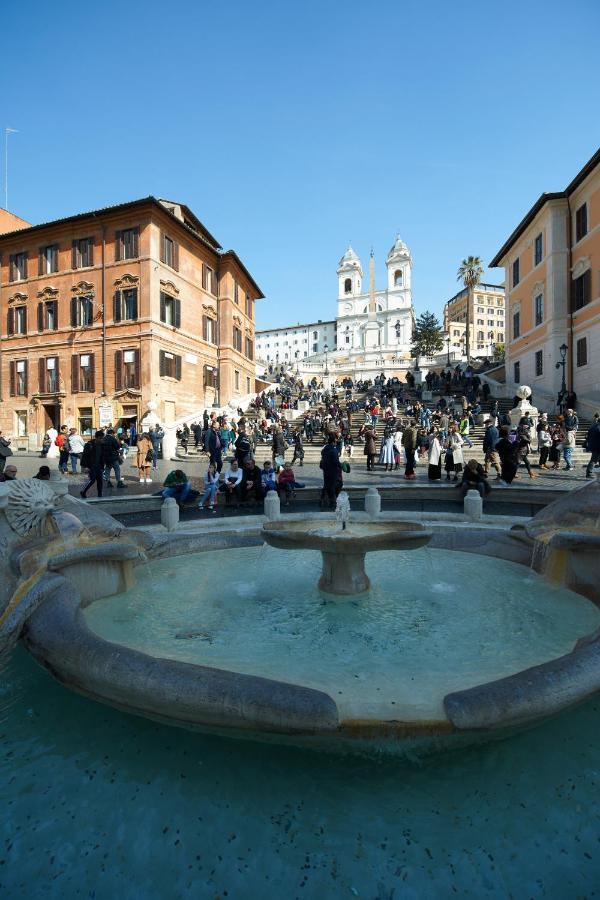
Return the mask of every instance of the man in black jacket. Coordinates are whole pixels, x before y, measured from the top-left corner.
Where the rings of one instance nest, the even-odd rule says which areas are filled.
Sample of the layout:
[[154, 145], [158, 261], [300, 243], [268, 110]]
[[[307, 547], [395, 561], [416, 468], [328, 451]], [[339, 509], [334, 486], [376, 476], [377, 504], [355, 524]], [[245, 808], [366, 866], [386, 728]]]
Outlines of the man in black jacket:
[[261, 472], [253, 459], [249, 458], [244, 464], [241, 485], [241, 498], [243, 502], [251, 497], [257, 501], [263, 500], [263, 493], [261, 476]]
[[104, 463], [103, 454], [103, 445], [104, 431], [96, 431], [94, 437], [85, 444], [81, 459], [81, 465], [82, 469], [88, 468], [89, 481], [80, 492], [81, 498], [86, 498], [87, 492], [94, 482], [96, 483], [98, 497], [102, 497]]
[[219, 428], [217, 420], [215, 418], [208, 433], [207, 444], [207, 450], [210, 455], [210, 463], [215, 465], [216, 470], [219, 474], [222, 469], [222, 446], [219, 433]]
[[327, 502], [330, 509], [335, 509], [336, 503], [336, 499], [343, 486], [342, 470], [339, 455], [336, 448], [337, 438], [336, 433], [329, 433], [327, 444], [321, 450], [321, 456], [320, 467], [323, 472], [323, 488], [321, 492], [321, 507]]
[[124, 488], [125, 484], [121, 477], [120, 464], [120, 446], [118, 441], [115, 436], [114, 429], [108, 428], [106, 436], [102, 439], [104, 471], [104, 479], [108, 486], [112, 486], [110, 480], [110, 475], [111, 469], [114, 469], [115, 477], [118, 488]]

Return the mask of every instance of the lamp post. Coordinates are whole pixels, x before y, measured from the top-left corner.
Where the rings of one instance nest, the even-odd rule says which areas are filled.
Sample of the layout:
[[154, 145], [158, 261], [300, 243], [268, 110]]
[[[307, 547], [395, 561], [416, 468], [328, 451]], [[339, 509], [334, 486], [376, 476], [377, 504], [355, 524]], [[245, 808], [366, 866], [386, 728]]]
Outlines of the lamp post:
[[328, 364], [328, 347], [327, 343], [324, 344], [325, 362], [324, 375], [326, 379], [329, 375]]
[[449, 368], [450, 364], [450, 347], [451, 339], [450, 334], [447, 334], [447, 335], [444, 340], [445, 340], [447, 352], [447, 365]]
[[565, 398], [567, 393], [565, 373], [566, 361], [566, 357], [568, 350], [568, 346], [563, 343], [559, 348], [561, 359], [555, 363], [555, 367], [557, 370], [562, 367], [562, 373], [561, 388], [558, 397], [558, 405], [561, 413], [564, 412], [565, 402]]

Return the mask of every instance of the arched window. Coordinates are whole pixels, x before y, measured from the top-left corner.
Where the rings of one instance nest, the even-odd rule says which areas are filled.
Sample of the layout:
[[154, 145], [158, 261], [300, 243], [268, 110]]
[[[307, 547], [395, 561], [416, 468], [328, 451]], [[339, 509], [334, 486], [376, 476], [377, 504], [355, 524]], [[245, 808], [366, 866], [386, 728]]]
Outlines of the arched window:
[[350, 278], [346, 278], [344, 284], [344, 290], [346, 294], [348, 294], [352, 292], [352, 282]]
[[313, 338], [315, 341], [318, 337], [318, 333], [317, 331], [313, 331]]
[[399, 287], [401, 287], [403, 283], [403, 274], [402, 270], [397, 270], [394, 274], [394, 286]]

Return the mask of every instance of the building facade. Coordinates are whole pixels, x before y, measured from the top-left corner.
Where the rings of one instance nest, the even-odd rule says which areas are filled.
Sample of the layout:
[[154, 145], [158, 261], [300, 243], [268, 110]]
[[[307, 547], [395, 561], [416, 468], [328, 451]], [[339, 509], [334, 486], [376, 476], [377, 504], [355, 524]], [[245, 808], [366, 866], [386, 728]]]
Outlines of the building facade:
[[326, 345], [329, 351], [335, 349], [336, 337], [336, 320], [321, 321], [316, 322], [289, 326], [279, 329], [272, 329], [256, 331], [256, 353], [257, 361], [266, 367], [270, 366], [277, 367], [282, 365], [288, 367], [310, 356], [323, 353]]
[[535, 392], [558, 398], [562, 385], [563, 366], [560, 348], [565, 347], [565, 380], [567, 390], [575, 392], [581, 401], [593, 412], [600, 401], [600, 149], [563, 191], [543, 194], [529, 211], [489, 265], [503, 266], [506, 272], [507, 302], [506, 382], [529, 384]]
[[337, 268], [338, 285], [336, 319], [257, 331], [257, 359], [266, 366], [295, 366], [308, 377], [330, 367], [334, 376], [373, 377], [387, 368], [390, 372], [410, 366], [410, 349], [415, 319], [412, 301], [412, 257], [406, 245], [398, 236], [386, 258], [386, 286], [378, 290], [375, 286], [374, 257], [371, 253], [368, 287], [364, 282], [361, 260], [350, 245], [339, 261]]
[[122, 420], [139, 423], [151, 403], [161, 421], [168, 424], [216, 402], [224, 402], [254, 391], [254, 303], [264, 295], [234, 251], [225, 251], [186, 205], [150, 197], [36, 226], [22, 227], [0, 235], [0, 312], [2, 327], [0, 346], [0, 429], [17, 438], [20, 446], [37, 447], [49, 426], [70, 425], [89, 435], [95, 428]]
[[469, 290], [465, 287], [444, 304], [443, 315], [443, 328], [450, 340], [450, 350], [459, 351], [464, 355], [466, 351], [466, 334], [467, 308], [470, 307], [470, 355], [493, 356], [496, 346], [505, 342], [506, 331], [505, 326], [505, 286], [480, 283], [472, 293], [469, 305]]

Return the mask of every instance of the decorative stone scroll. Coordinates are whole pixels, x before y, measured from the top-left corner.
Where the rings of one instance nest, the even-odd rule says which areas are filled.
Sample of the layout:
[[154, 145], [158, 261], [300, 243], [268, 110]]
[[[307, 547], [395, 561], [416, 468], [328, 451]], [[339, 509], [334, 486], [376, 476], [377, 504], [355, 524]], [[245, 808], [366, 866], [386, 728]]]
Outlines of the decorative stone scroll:
[[138, 286], [139, 282], [139, 277], [134, 275], [130, 273], [124, 273], [123, 275], [114, 281], [114, 285], [117, 290], [127, 289], [129, 288]]

